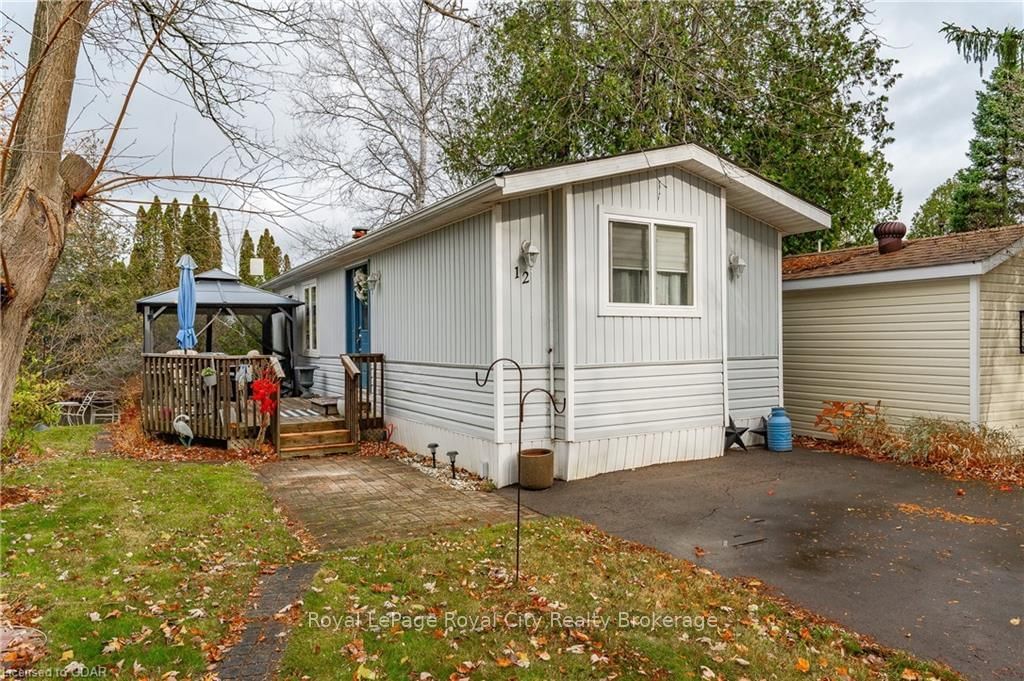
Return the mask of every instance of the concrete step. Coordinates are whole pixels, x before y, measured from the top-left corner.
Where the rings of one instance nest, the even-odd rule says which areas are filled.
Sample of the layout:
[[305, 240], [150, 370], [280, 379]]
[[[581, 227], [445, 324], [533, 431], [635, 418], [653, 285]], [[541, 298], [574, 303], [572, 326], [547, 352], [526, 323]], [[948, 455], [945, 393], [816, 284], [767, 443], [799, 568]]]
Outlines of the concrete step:
[[346, 429], [334, 429], [330, 430], [312, 430], [288, 433], [282, 432], [280, 440], [280, 444], [282, 448], [289, 447], [320, 444], [327, 444], [346, 443], [350, 441], [350, 431]]
[[281, 422], [280, 431], [282, 435], [303, 432], [333, 430], [340, 430], [345, 428], [345, 423], [343, 419], [323, 419], [325, 420], [309, 421]]
[[337, 443], [282, 447], [279, 451], [279, 456], [283, 459], [301, 457], [319, 457], [336, 454], [347, 454], [355, 452], [358, 448], [357, 444], [349, 442]]

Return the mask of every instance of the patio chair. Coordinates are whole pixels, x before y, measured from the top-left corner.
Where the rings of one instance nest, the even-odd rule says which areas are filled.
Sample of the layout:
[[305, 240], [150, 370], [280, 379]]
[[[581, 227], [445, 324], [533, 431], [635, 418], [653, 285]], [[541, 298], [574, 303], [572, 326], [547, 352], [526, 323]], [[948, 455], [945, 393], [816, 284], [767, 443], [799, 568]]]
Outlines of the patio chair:
[[120, 412], [118, 403], [114, 394], [109, 392], [98, 392], [95, 396], [92, 407], [92, 423], [120, 423]]
[[80, 401], [64, 401], [56, 403], [60, 410], [60, 419], [69, 425], [85, 425], [85, 418], [95, 398], [96, 392], [93, 391], [86, 394], [84, 398]]

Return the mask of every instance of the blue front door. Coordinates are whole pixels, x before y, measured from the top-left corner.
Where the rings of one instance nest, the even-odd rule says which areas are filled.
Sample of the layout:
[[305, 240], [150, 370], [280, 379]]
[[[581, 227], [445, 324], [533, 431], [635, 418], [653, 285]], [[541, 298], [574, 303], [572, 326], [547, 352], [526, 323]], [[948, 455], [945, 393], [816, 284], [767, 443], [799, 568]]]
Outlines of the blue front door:
[[361, 278], [364, 282], [367, 274], [366, 265], [346, 270], [346, 314], [347, 326], [346, 349], [348, 354], [367, 353], [371, 352], [370, 331], [369, 289], [364, 284], [361, 288], [358, 283]]

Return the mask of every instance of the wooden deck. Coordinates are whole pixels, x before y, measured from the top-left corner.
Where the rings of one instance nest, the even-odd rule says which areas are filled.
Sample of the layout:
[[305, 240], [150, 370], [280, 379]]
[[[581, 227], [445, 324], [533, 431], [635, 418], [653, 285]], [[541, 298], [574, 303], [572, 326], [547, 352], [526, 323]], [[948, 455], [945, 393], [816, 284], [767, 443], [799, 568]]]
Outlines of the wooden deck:
[[281, 399], [279, 412], [282, 425], [300, 423], [314, 423], [330, 421], [335, 421], [341, 418], [336, 407], [329, 408], [329, 414], [325, 414], [324, 408], [313, 404], [310, 400], [299, 397], [286, 397]]

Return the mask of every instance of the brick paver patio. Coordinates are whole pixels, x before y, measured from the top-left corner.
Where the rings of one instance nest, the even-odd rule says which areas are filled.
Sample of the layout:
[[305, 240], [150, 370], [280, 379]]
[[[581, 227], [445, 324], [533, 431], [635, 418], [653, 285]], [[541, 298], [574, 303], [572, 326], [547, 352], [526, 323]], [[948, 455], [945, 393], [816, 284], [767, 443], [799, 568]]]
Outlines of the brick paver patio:
[[[515, 503], [495, 493], [455, 490], [395, 460], [352, 456], [338, 456], [318, 459], [295, 459], [271, 463], [259, 468], [258, 474], [271, 494], [289, 516], [303, 524], [325, 550], [344, 548], [364, 543], [423, 535], [447, 529], [512, 521], [515, 517]], [[537, 516], [523, 508], [524, 518]]]

